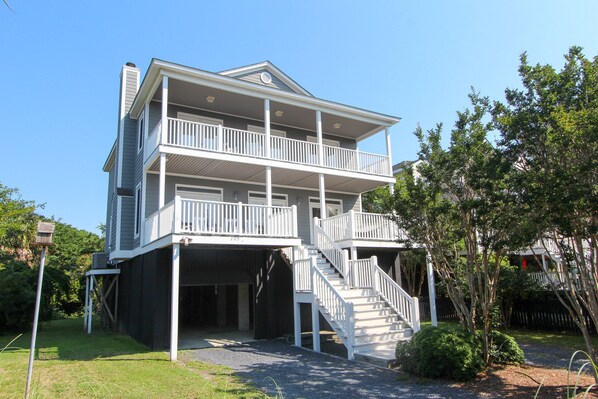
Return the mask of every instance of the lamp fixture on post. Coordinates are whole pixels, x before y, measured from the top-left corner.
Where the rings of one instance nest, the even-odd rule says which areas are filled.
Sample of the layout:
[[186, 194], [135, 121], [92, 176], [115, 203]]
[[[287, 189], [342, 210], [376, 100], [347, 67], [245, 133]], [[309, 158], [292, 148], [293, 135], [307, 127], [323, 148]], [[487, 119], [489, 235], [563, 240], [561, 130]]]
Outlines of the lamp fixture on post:
[[53, 246], [53, 235], [55, 228], [55, 224], [47, 222], [38, 222], [36, 241], [35, 245], [41, 246], [42, 250], [40, 260], [40, 265], [38, 277], [34, 318], [32, 332], [31, 344], [28, 368], [27, 380], [26, 384], [25, 397], [26, 399], [30, 396], [30, 391], [33, 363], [35, 350], [37, 330], [38, 324], [41, 295], [43, 280], [43, 276], [47, 246]]

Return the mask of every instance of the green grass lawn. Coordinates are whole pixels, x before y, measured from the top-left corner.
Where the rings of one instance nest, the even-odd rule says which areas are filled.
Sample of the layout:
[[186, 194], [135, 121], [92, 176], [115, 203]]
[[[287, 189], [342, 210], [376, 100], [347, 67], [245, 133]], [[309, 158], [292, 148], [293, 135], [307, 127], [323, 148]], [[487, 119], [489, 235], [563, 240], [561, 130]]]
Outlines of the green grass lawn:
[[[105, 331], [95, 325], [92, 336], [83, 333], [82, 319], [71, 319], [42, 324], [38, 336], [36, 359], [34, 366], [31, 398], [145, 398], [266, 398], [263, 393], [251, 386], [243, 383], [233, 375], [231, 370], [224, 367], [192, 361], [170, 362], [166, 352], [154, 352], [126, 336]], [[8, 349], [0, 354], [0, 398], [23, 398], [26, 379], [31, 334], [26, 334], [10, 345], [20, 349]], [[0, 350], [13, 339], [14, 335], [2, 335], [0, 339]]]

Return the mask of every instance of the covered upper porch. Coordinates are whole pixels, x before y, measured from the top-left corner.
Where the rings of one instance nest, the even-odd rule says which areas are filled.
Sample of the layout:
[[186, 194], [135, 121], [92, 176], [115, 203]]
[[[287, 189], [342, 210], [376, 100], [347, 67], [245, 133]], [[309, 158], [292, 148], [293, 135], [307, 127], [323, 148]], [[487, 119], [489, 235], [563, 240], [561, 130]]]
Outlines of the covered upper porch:
[[[399, 121], [398, 118], [315, 98], [300, 92], [291, 92], [249, 82], [232, 77], [154, 60], [131, 109], [131, 117], [144, 120], [144, 164], [148, 170], [159, 170], [160, 154], [167, 154], [169, 159], [176, 162], [176, 173], [193, 174], [198, 171], [205, 175], [210, 172], [201, 166], [207, 163], [213, 168], [233, 173], [249, 164], [275, 167], [298, 172], [293, 176], [281, 178], [280, 185], [312, 180], [311, 186], [317, 185], [317, 173], [342, 177], [343, 183], [350, 187], [350, 180], [373, 180], [373, 184], [364, 184], [363, 192], [381, 184], [391, 183], [392, 175], [389, 127]], [[386, 134], [387, 154], [367, 153], [359, 150], [359, 142], [377, 133]]]

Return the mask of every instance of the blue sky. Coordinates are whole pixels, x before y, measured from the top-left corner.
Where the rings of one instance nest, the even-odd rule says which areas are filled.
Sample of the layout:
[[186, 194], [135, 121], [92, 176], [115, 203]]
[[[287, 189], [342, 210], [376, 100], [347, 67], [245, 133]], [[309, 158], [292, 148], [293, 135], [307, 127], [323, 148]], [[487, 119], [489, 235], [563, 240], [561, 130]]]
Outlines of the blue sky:
[[[116, 136], [118, 87], [118, 78], [122, 64], [131, 60], [145, 72], [152, 56], [215, 72], [268, 59], [318, 97], [403, 117], [402, 121], [391, 130], [393, 162], [415, 158], [418, 146], [412, 134], [418, 123], [426, 130], [441, 121], [449, 131], [457, 111], [465, 108], [470, 85], [494, 99], [501, 99], [504, 88], [518, 86], [517, 68], [521, 52], [528, 51], [530, 62], [562, 66], [564, 54], [572, 44], [584, 47], [586, 56], [598, 55], [598, 1], [579, 1], [316, 1], [162, 2], [140, 1], [59, 1], [9, 0], [16, 13], [0, 6], [1, 47], [0, 56], [0, 136], [1, 140], [0, 183], [20, 188], [24, 198], [47, 204], [42, 214], [55, 216], [77, 227], [92, 230], [105, 219], [107, 176], [100, 170]], [[366, 151], [385, 153], [383, 135], [368, 140], [361, 148]]]

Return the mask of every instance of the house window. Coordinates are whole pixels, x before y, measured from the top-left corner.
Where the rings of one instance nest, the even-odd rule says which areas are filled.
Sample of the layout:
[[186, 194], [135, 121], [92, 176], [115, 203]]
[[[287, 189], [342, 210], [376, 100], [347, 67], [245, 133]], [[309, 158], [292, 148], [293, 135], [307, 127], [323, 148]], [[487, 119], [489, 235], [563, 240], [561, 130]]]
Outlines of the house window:
[[144, 136], [145, 126], [145, 121], [144, 114], [141, 114], [141, 115], [138, 121], [138, 153], [143, 147]]
[[[267, 205], [266, 193], [262, 192], [248, 191], [248, 203], [254, 205]], [[285, 194], [278, 194], [272, 193], [272, 206], [281, 206], [285, 207], [288, 206], [288, 196]]]
[[[324, 138], [322, 139], [323, 145], [327, 145], [333, 147], [340, 147], [340, 142], [335, 140], [332, 140]], [[307, 136], [307, 141], [311, 143], [316, 143], [318, 142], [317, 137], [311, 136]]]
[[135, 195], [135, 213], [134, 230], [134, 234], [135, 238], [139, 236], [141, 223], [141, 187], [139, 184], [136, 188]]

